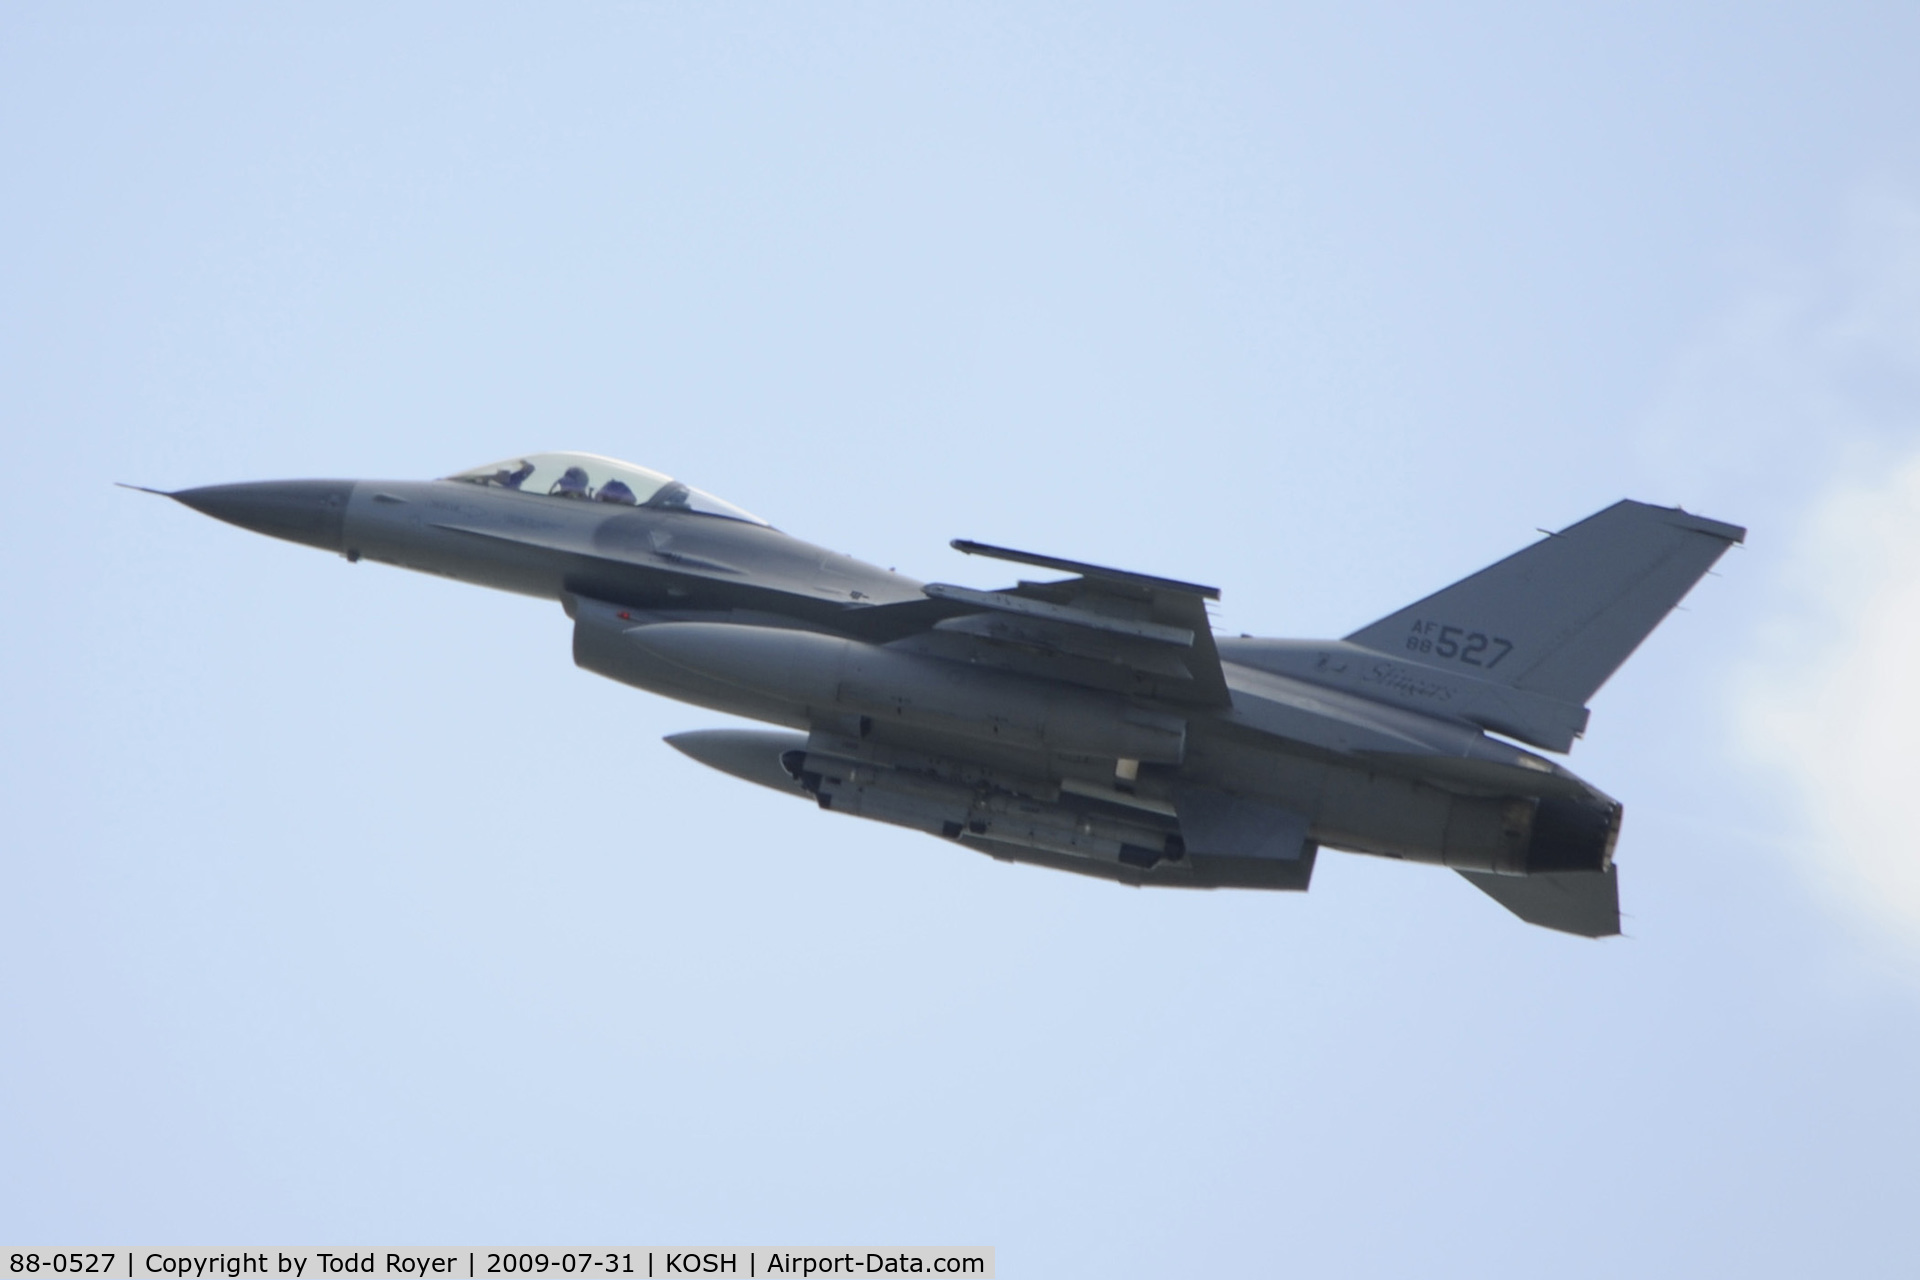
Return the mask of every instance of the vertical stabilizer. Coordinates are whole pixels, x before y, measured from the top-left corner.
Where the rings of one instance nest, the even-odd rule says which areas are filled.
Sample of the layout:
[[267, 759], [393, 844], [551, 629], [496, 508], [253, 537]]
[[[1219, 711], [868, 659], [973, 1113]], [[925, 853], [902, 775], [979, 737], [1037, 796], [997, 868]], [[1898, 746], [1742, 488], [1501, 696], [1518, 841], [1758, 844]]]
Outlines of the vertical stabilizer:
[[1730, 546], [1745, 539], [1744, 529], [1677, 510], [1624, 500], [1347, 637], [1350, 642], [1399, 658], [1507, 685], [1577, 706], [1584, 704]]

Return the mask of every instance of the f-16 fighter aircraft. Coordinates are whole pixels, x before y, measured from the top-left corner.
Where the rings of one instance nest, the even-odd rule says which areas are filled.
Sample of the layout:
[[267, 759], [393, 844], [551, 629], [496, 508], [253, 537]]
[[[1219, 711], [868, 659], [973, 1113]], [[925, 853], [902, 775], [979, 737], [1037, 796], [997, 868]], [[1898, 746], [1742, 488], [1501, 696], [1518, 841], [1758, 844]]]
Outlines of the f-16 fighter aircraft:
[[684, 701], [781, 726], [783, 731], [699, 730], [666, 739], [696, 761], [839, 813], [921, 830], [993, 856], [1143, 886], [1307, 890], [1320, 847], [1450, 867], [1523, 921], [1591, 938], [1619, 933], [1615, 848], [1622, 805], [1555, 763], [1514, 743], [1563, 754], [1585, 730], [1592, 695], [1744, 530], [1678, 510], [1624, 500], [1338, 641], [1215, 637], [1205, 608], [1216, 588], [963, 540], [954, 549], [1055, 574], [991, 591], [914, 580], [798, 540], [722, 500], [651, 470], [585, 453], [530, 454], [432, 481], [294, 481], [214, 485], [167, 495], [219, 520], [317, 548], [561, 602], [572, 621], [575, 663], [600, 675]]

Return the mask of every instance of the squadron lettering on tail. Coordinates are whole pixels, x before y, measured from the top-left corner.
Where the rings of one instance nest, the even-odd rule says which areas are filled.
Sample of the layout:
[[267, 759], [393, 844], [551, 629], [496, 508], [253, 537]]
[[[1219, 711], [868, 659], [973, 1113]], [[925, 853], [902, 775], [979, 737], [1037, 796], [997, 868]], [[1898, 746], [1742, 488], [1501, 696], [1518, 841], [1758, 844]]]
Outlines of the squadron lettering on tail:
[[910, 579], [797, 540], [735, 506], [657, 472], [589, 454], [529, 454], [434, 481], [293, 481], [212, 486], [169, 494], [191, 508], [245, 528], [335, 552], [561, 602], [574, 624], [574, 660], [583, 668], [653, 692], [782, 727], [675, 734], [669, 744], [701, 763], [839, 813], [905, 826], [993, 856], [1141, 886], [1306, 890], [1321, 847], [1451, 867], [1524, 921], [1589, 937], [1617, 933], [1619, 804], [1554, 762], [1514, 744], [1565, 753], [1588, 726], [1588, 700], [1744, 530], [1678, 510], [1622, 501], [1338, 641], [1215, 638], [1205, 609], [1217, 588], [975, 542], [955, 541], [960, 552], [1067, 575], [988, 591]]

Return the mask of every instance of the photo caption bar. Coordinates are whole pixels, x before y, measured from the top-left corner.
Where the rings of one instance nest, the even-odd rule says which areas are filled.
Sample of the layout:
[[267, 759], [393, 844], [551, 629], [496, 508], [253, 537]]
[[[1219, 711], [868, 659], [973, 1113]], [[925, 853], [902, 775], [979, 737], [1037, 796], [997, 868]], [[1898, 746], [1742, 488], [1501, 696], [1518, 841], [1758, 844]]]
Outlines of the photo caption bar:
[[642, 1247], [500, 1248], [410, 1246], [385, 1248], [260, 1248], [172, 1247], [97, 1249], [9, 1248], [0, 1278], [97, 1277], [101, 1280], [240, 1280], [244, 1277], [272, 1277], [276, 1280], [327, 1280], [335, 1276], [356, 1280], [416, 1280], [550, 1277], [617, 1278], [688, 1276], [768, 1277], [935, 1276], [995, 1277], [994, 1247]]

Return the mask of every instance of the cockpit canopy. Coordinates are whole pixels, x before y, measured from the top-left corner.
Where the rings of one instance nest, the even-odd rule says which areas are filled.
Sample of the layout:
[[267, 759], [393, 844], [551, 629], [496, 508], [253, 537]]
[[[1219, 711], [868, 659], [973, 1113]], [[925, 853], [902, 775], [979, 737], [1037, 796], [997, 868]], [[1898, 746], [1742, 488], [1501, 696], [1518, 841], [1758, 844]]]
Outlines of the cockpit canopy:
[[768, 523], [735, 506], [660, 473], [627, 463], [587, 453], [559, 452], [524, 455], [444, 477], [449, 480], [555, 498], [633, 506], [711, 516], [763, 525]]

